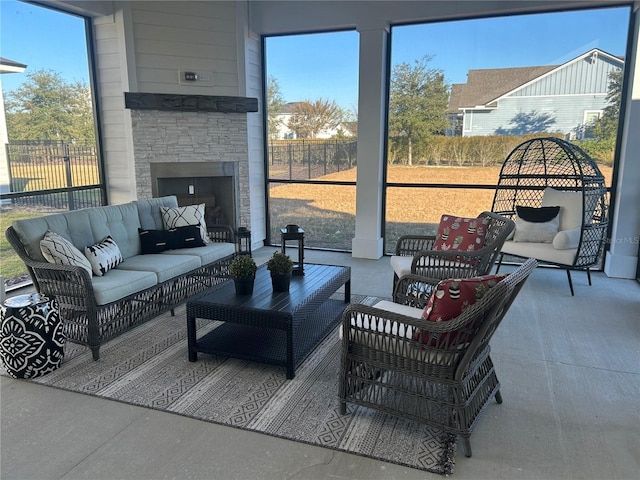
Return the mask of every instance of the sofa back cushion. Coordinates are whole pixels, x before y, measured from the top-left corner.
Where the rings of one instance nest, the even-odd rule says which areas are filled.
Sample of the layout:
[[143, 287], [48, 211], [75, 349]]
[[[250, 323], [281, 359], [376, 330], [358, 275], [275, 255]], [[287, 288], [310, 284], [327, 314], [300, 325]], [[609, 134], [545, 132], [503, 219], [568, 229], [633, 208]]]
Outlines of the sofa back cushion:
[[178, 204], [176, 196], [168, 196], [143, 200], [135, 201], [138, 210], [140, 226], [143, 230], [164, 230], [164, 225], [160, 210], [160, 207], [177, 208]]
[[133, 201], [122, 205], [114, 205], [77, 210], [34, 218], [18, 220], [12, 224], [28, 255], [34, 260], [44, 262], [46, 261], [40, 249], [40, 242], [44, 237], [47, 231], [55, 232], [71, 242], [78, 249], [83, 252], [86, 247], [103, 241], [107, 236], [111, 236], [118, 245], [124, 259], [140, 253], [140, 243], [138, 235], [139, 221], [138, 209]]

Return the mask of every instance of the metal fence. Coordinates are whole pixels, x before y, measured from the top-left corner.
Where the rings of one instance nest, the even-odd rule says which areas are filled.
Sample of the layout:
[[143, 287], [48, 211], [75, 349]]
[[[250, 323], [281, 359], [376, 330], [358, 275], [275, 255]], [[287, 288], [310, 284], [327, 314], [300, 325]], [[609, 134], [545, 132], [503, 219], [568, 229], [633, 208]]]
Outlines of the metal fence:
[[269, 178], [281, 180], [306, 180], [313, 179], [352, 168], [357, 164], [357, 141], [351, 139], [347, 140], [331, 139], [318, 139], [316, 140], [273, 140], [269, 142], [268, 149]]
[[3, 191], [1, 196], [3, 204], [11, 203], [15, 206], [21, 206], [37, 208], [41, 207], [59, 210], [71, 210], [104, 204], [104, 190], [101, 180], [97, 151], [95, 145], [82, 145], [72, 144], [61, 141], [37, 140], [28, 140], [24, 141], [11, 141], [6, 147], [8, 166], [8, 191]]

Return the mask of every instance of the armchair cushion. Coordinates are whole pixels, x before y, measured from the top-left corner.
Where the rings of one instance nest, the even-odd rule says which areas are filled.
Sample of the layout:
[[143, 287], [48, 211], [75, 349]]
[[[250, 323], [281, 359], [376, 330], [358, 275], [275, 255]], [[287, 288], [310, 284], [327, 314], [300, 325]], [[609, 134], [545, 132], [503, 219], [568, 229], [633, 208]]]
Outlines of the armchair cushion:
[[559, 230], [567, 230], [575, 228], [582, 228], [583, 204], [583, 193], [580, 191], [563, 191], [548, 187], [544, 191], [542, 202], [542, 206], [560, 206], [559, 221]]
[[464, 218], [447, 214], [441, 216], [433, 249], [435, 250], [448, 251], [452, 250], [457, 251], [473, 251], [481, 249], [483, 247], [490, 219], [486, 218]]
[[[507, 277], [506, 273], [496, 275], [488, 275], [464, 279], [448, 279], [440, 281], [434, 290], [422, 314], [424, 320], [432, 322], [443, 322], [451, 320], [459, 316], [462, 312], [484, 296], [488, 290]], [[451, 341], [465, 342], [466, 338], [455, 338], [463, 332], [455, 331], [445, 333], [441, 335], [430, 332], [415, 330], [414, 339], [430, 345], [441, 344], [445, 341], [448, 345]]]

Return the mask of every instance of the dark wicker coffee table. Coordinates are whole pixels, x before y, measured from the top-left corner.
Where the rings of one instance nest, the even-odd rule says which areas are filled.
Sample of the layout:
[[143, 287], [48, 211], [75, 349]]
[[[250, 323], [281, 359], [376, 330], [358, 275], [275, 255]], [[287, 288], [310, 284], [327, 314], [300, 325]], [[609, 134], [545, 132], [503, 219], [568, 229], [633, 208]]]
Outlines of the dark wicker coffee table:
[[[253, 295], [236, 295], [233, 281], [229, 281], [187, 302], [188, 361], [196, 362], [198, 352], [227, 356], [286, 367], [287, 379], [294, 378], [295, 369], [340, 321], [342, 312], [350, 300], [350, 267], [325, 265], [305, 264], [304, 275], [292, 277], [289, 293], [273, 293], [269, 271], [263, 266], [257, 271]], [[196, 317], [225, 322], [201, 338], [196, 338]], [[344, 300], [329, 298], [344, 284]]]

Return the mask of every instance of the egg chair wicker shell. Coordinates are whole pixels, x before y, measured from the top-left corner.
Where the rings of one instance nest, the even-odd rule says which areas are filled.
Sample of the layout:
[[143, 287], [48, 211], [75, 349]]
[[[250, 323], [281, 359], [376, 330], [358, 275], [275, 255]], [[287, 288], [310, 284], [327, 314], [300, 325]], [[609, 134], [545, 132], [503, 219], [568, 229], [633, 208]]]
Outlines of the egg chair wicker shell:
[[[548, 187], [564, 192], [582, 192], [582, 223], [580, 227], [580, 237], [573, 262], [569, 264], [562, 263], [558, 265], [568, 269], [586, 269], [599, 263], [605, 241], [608, 222], [608, 196], [604, 177], [594, 160], [578, 146], [559, 138], [547, 137], [528, 140], [515, 147], [507, 157], [502, 165], [491, 211], [507, 217], [516, 220], [516, 206], [541, 207], [544, 193]], [[546, 263], [554, 263], [541, 258]]]

